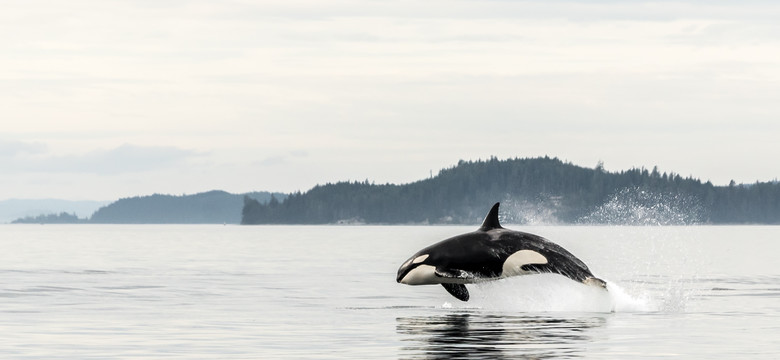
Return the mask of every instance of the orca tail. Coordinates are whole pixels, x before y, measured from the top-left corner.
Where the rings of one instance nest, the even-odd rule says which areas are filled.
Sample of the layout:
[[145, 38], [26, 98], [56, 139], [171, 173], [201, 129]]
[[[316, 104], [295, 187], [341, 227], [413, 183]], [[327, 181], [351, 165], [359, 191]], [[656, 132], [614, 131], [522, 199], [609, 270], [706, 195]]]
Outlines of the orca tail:
[[605, 281], [595, 277], [589, 277], [585, 279], [582, 282], [587, 285], [599, 287], [604, 288], [602, 289], [607, 290], [607, 284]]

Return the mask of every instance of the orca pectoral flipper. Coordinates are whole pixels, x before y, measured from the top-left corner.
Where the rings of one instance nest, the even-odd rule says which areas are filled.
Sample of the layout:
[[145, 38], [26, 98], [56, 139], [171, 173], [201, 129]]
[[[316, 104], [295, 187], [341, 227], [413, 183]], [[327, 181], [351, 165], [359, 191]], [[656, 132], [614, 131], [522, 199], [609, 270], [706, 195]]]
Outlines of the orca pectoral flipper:
[[442, 283], [442, 285], [451, 295], [460, 300], [465, 302], [469, 300], [469, 292], [464, 284], [446, 283]]

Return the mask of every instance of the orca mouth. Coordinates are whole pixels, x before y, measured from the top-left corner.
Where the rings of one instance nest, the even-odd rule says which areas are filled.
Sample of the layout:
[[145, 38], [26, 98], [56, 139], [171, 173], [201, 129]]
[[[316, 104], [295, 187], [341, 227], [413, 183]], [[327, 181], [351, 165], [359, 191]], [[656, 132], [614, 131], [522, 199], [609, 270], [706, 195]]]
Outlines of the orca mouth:
[[409, 264], [409, 265], [400, 267], [397, 274], [397, 283], [401, 283], [401, 282], [406, 275], [414, 268], [413, 264]]

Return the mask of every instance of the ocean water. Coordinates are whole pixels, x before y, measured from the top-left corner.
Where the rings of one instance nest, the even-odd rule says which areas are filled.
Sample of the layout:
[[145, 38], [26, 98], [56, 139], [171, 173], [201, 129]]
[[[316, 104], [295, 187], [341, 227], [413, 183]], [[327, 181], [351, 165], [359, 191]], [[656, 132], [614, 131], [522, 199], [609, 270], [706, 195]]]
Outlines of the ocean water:
[[129, 225], [1, 225], [0, 234], [0, 359], [459, 359], [574, 358], [619, 359], [629, 358], [780, 359], [780, 227], [683, 226], [661, 227], [566, 226], [508, 227], [538, 234], [560, 244], [587, 263], [595, 275], [608, 281], [609, 292], [582, 285], [557, 275], [532, 275], [469, 286], [473, 299], [465, 304], [448, 295], [440, 286], [408, 286], [395, 283], [396, 268], [420, 247], [475, 228], [459, 226], [301, 226]]

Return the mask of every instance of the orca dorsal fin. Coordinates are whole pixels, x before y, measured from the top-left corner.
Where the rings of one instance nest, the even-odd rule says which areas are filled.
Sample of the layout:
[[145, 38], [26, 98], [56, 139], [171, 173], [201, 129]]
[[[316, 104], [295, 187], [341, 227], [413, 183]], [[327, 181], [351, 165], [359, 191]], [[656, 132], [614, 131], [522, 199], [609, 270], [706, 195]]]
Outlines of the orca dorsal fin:
[[500, 202], [496, 202], [493, 206], [485, 218], [479, 230], [484, 231], [488, 231], [494, 229], [501, 229], [502, 227], [499, 222], [499, 218], [498, 216], [499, 212], [499, 208]]

